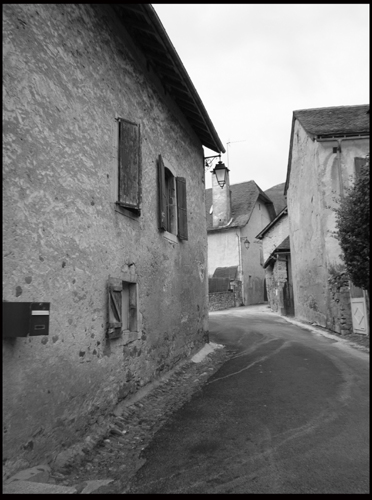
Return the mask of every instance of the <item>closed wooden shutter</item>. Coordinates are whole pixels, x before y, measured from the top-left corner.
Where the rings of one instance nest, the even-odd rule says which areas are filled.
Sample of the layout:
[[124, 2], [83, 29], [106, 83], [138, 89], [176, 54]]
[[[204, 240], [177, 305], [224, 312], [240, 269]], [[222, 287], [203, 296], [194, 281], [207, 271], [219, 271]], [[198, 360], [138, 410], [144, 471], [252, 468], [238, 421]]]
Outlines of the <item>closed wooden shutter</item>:
[[185, 178], [180, 177], [176, 177], [177, 201], [177, 206], [178, 228], [178, 237], [183, 240], [188, 240], [187, 215], [187, 210], [186, 187], [186, 182]]
[[110, 338], [114, 338], [120, 335], [122, 328], [122, 280], [114, 278], [110, 278], [108, 284], [108, 334]]
[[163, 161], [161, 155], [159, 155], [158, 162], [158, 184], [159, 206], [159, 229], [168, 230], [167, 209], [167, 193], [165, 181], [165, 170]]
[[140, 210], [141, 200], [141, 195], [140, 182], [141, 176], [140, 153], [140, 129], [139, 125], [122, 119], [118, 119], [119, 123], [119, 204], [130, 209]]
[[355, 172], [355, 176], [357, 180], [360, 175], [360, 171], [361, 167], [365, 165], [367, 161], [366, 158], [356, 157], [354, 158]]

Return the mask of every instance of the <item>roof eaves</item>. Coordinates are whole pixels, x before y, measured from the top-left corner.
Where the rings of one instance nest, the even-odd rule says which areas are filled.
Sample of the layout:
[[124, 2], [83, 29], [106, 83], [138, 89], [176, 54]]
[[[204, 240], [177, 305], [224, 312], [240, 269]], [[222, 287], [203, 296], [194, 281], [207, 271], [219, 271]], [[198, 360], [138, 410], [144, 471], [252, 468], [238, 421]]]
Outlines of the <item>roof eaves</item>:
[[282, 210], [263, 230], [255, 237], [258, 239], [262, 239], [265, 234], [276, 224], [279, 219], [288, 213], [288, 209], [287, 206], [282, 209]]
[[[161, 51], [160, 59], [163, 60], [159, 63], [174, 70], [175, 75], [178, 75], [180, 83], [179, 89], [174, 90], [174, 99], [204, 146], [218, 153], [225, 153], [225, 149], [204, 106], [204, 105], [191, 80], [181, 60], [157, 14], [151, 4], [112, 4], [115, 10], [121, 12], [126, 11], [137, 16], [142, 16], [143, 20], [146, 24], [140, 26], [132, 23], [130, 19], [127, 22], [130, 33], [141, 47], [145, 55], [152, 61], [151, 49], [142, 42], [142, 38], [136, 30], [145, 30], [151, 40], [156, 40], [158, 46]], [[196, 107], [194, 112], [200, 117], [196, 119], [204, 125], [203, 130], [201, 128], [183, 105], [181, 99], [177, 99], [177, 92], [184, 92], [184, 87], [192, 103], [192, 107]], [[161, 80], [169, 81], [169, 87], [177, 88], [175, 77], [170, 77], [169, 72], [164, 71]], [[125, 15], [120, 21], [125, 24]]]
[[296, 120], [295, 116], [295, 112], [293, 112], [292, 119], [291, 130], [290, 139], [289, 152], [287, 170], [287, 174], [286, 181], [284, 189], [284, 196], [286, 197], [289, 184], [291, 168], [292, 156], [293, 140], [294, 134], [295, 120]]

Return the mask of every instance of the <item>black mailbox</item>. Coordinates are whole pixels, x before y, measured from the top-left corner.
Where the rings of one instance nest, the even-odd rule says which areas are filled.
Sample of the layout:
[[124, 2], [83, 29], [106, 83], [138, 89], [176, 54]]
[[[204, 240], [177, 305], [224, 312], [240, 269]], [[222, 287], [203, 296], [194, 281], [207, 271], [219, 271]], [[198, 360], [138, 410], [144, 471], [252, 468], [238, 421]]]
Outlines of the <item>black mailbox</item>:
[[34, 302], [3, 302], [3, 337], [9, 338], [42, 335], [49, 335], [49, 323], [50, 303], [46, 302], [42, 302], [38, 303]]

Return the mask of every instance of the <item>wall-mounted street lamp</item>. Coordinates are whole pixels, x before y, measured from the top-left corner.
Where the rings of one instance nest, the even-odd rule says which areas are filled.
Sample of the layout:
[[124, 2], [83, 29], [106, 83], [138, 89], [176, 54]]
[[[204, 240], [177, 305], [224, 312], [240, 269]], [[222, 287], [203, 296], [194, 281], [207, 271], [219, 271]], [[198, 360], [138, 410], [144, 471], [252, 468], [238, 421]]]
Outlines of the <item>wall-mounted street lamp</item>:
[[247, 250], [248, 250], [248, 249], [250, 245], [250, 243], [247, 237], [243, 238], [245, 237], [241, 238], [242, 242]]
[[219, 161], [215, 167], [212, 171], [212, 173], [216, 175], [216, 177], [217, 181], [221, 188], [223, 188], [226, 183], [227, 178], [227, 174], [229, 170], [221, 160], [221, 155], [216, 155], [214, 156], [205, 157], [204, 160], [206, 169], [207, 168], [211, 168], [211, 167], [213, 163], [214, 159], [219, 158]]
[[215, 167], [213, 171], [214, 174], [216, 175], [217, 181], [221, 188], [223, 188], [226, 182], [227, 178], [227, 174], [229, 170], [221, 160], [220, 160]]

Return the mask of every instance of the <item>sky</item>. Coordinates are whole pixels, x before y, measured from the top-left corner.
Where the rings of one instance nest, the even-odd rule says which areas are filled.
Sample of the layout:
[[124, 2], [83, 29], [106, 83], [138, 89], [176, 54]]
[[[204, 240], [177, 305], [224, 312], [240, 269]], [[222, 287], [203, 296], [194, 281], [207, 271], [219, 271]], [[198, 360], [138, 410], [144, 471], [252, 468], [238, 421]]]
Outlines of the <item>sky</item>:
[[[221, 159], [228, 166], [231, 184], [254, 180], [262, 190], [266, 190], [286, 180], [292, 115], [294, 110], [323, 107], [369, 104], [369, 4], [152, 4], [184, 65], [226, 150]], [[206, 188], [211, 187], [211, 174], [206, 172]], [[214, 151], [204, 148], [205, 156], [216, 155]]]

